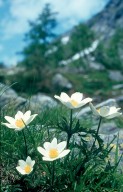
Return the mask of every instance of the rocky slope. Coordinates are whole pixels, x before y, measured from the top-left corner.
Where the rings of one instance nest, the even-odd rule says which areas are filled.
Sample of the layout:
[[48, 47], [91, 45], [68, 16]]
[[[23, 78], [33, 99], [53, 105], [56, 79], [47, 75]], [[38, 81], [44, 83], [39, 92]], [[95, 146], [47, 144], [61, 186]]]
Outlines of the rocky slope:
[[103, 10], [103, 11], [98, 14], [91, 19], [88, 24], [92, 29], [93, 30], [103, 39], [107, 39], [112, 36], [117, 28], [122, 28], [123, 30], [123, 0], [110, 0], [106, 7]]

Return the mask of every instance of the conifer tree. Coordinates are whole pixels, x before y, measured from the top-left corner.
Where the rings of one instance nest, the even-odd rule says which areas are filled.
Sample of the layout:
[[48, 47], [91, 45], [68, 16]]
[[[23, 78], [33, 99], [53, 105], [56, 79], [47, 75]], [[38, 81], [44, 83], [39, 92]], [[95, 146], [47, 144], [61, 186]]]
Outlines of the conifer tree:
[[30, 30], [29, 31], [25, 36], [25, 41], [27, 42], [27, 46], [24, 49], [22, 53], [24, 57], [24, 59], [22, 63], [24, 66], [30, 69], [36, 69], [38, 73], [40, 76], [44, 74], [45, 68], [46, 70], [49, 66], [50, 65], [48, 60], [46, 56], [45, 57], [47, 50], [48, 52], [49, 45], [52, 40], [56, 35], [54, 32], [54, 30], [57, 25], [56, 17], [56, 13], [54, 12], [52, 12], [50, 4], [46, 4], [42, 12], [34, 22], [29, 22], [30, 26]]

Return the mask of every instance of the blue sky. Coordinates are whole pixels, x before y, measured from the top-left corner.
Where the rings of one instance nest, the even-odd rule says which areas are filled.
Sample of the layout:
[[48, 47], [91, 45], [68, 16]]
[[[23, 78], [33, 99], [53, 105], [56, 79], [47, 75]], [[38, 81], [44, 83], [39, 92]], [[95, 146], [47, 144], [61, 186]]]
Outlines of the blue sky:
[[34, 21], [42, 10], [43, 6], [44, 8], [45, 3], [51, 3], [53, 11], [57, 11], [59, 13], [57, 17], [59, 24], [57, 31], [62, 33], [65, 32], [70, 29], [79, 22], [88, 20], [90, 18], [95, 14], [101, 11], [109, 0], [55, 0], [0, 0], [0, 55], [0, 62], [2, 61], [3, 62], [7, 65], [14, 65], [21, 59], [21, 55], [17, 53], [21, 52], [25, 44], [23, 40], [24, 39], [24, 35], [29, 29], [28, 21]]

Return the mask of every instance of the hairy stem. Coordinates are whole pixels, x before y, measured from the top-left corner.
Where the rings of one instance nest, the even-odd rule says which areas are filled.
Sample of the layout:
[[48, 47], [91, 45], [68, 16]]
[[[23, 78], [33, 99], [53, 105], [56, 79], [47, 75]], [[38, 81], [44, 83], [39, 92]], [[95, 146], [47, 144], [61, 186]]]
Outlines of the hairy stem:
[[67, 147], [68, 147], [70, 139], [72, 134], [71, 135], [72, 125], [72, 121], [73, 123], [72, 118], [72, 114], [73, 112], [71, 108], [70, 113], [70, 124], [69, 129], [67, 135], [68, 133], [67, 143]]
[[25, 134], [23, 129], [22, 132], [25, 144], [25, 153], [27, 158], [27, 153], [28, 155], [27, 150], [27, 144]]
[[101, 115], [99, 121], [99, 122], [97, 130], [95, 137], [95, 139], [91, 148], [91, 152], [92, 150], [95, 145], [99, 131], [102, 119]]
[[54, 179], [55, 168], [55, 164], [53, 160], [52, 164], [52, 168], [51, 171], [52, 169], [51, 174], [51, 179], [50, 192], [52, 192], [53, 191]]

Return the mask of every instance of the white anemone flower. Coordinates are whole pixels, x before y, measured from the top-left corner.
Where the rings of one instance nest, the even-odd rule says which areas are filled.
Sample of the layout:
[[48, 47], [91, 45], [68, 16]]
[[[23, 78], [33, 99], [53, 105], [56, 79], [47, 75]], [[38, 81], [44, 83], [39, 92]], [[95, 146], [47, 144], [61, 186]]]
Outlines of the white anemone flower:
[[43, 146], [44, 146], [44, 148], [40, 147], [37, 148], [37, 149], [43, 156], [43, 158], [41, 158], [45, 161], [53, 161], [57, 159], [61, 158], [67, 155], [70, 151], [69, 149], [64, 150], [67, 144], [67, 142], [65, 141], [63, 141], [58, 144], [57, 145], [57, 140], [55, 137], [50, 144], [50, 142], [45, 142]]
[[33, 120], [37, 115], [38, 114], [31, 115], [31, 111], [30, 110], [26, 112], [24, 113], [23, 113], [20, 111], [19, 110], [15, 116], [15, 118], [9, 116], [5, 116], [5, 119], [9, 122], [7, 123], [1, 123], [4, 125], [8, 127], [9, 128], [10, 128], [14, 129], [18, 131], [22, 130], [26, 126], [32, 121], [33, 121]]
[[62, 92], [60, 96], [55, 95], [54, 97], [60, 101], [66, 106], [71, 109], [78, 108], [79, 108], [92, 101], [92, 100], [91, 98], [87, 98], [83, 99], [83, 94], [79, 92], [76, 92], [71, 95], [71, 97], [69, 97], [66, 93]]
[[19, 172], [23, 175], [28, 174], [30, 174], [32, 172], [34, 164], [35, 164], [35, 160], [30, 160], [32, 159], [28, 156], [26, 160], [27, 161], [21, 160], [19, 160], [18, 163], [19, 167], [18, 165], [16, 168], [18, 171]]
[[108, 107], [110, 106], [104, 106], [100, 108], [96, 109], [92, 103], [90, 103], [90, 107], [92, 110], [92, 111], [95, 115], [103, 117], [107, 119], [111, 119], [119, 116], [123, 114], [119, 112], [118, 111], [122, 108], [117, 108], [114, 106]]

